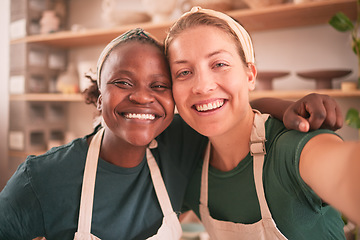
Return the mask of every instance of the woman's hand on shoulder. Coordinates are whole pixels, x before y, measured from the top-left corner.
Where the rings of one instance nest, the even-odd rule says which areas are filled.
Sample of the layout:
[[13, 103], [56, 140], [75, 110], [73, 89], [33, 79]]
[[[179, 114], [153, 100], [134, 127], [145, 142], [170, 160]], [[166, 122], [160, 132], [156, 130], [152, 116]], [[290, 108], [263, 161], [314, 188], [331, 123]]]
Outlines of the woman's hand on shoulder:
[[315, 130], [321, 128], [333, 130], [335, 131], [343, 126], [343, 122], [344, 120], [340, 108], [338, 104], [334, 99], [327, 95], [312, 93], [307, 95], [295, 102], [291, 104], [286, 110], [283, 116], [283, 122], [285, 126], [289, 129], [293, 129], [298, 130], [303, 132], [307, 132], [310, 130]]

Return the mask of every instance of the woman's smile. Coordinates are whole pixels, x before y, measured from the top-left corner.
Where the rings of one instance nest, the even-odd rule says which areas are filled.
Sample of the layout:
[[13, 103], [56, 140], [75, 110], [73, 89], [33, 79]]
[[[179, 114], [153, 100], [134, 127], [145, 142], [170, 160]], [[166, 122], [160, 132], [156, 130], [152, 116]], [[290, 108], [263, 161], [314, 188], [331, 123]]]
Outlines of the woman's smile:
[[[101, 90], [101, 99], [104, 103], [103, 112], [103, 117], [106, 124], [121, 142], [126, 142], [138, 146], [146, 146], [168, 126], [173, 119], [174, 105], [171, 89], [171, 80], [167, 62], [161, 50], [151, 45], [134, 42], [123, 46], [119, 46], [111, 52], [103, 66], [102, 73], [103, 84]], [[141, 67], [138, 66], [141, 62]]]
[[210, 102], [206, 103], [201, 103], [195, 104], [194, 103], [193, 108], [197, 110], [195, 111], [202, 112], [207, 112], [214, 111], [222, 107], [225, 103], [225, 99], [219, 99], [215, 100], [211, 100]]
[[154, 120], [155, 118], [155, 114], [151, 114], [137, 113], [122, 113], [122, 117], [123, 115], [126, 119], [130, 119], [145, 120]]
[[[173, 80], [173, 93], [177, 108], [181, 116], [189, 125], [202, 134], [209, 137], [218, 136], [225, 134], [232, 130], [235, 126], [239, 126], [240, 120], [249, 111], [248, 92], [252, 85], [252, 76], [242, 62], [236, 46], [231, 38], [220, 30], [211, 26], [197, 26], [197, 27], [185, 30], [173, 40], [169, 48], [169, 57]], [[203, 42], [203, 36], [207, 36], [207, 41]]]

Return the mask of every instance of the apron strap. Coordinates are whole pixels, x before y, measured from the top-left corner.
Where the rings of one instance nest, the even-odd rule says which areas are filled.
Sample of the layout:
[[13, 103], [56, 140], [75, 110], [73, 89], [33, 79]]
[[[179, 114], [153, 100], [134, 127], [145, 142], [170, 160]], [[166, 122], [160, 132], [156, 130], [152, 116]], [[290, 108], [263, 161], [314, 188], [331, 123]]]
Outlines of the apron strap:
[[[268, 114], [262, 114], [257, 110], [254, 109], [255, 114], [254, 117], [254, 125], [252, 129], [249, 146], [250, 146], [250, 153], [253, 157], [254, 179], [261, 212], [262, 218], [271, 218], [271, 214], [269, 209], [267, 203], [264, 192], [262, 176], [263, 172], [264, 155], [266, 154], [265, 145], [266, 138], [265, 137], [265, 122], [269, 116]], [[210, 155], [211, 143], [209, 142], [205, 151], [204, 162], [202, 167], [202, 171], [201, 182], [202, 184], [200, 196], [200, 204], [204, 206], [208, 207], [208, 179], [209, 159]]]
[[149, 148], [147, 148], [146, 151], [147, 161], [150, 171], [151, 176], [153, 183], [154, 188], [164, 216], [166, 216], [173, 213], [174, 212], [167, 192], [164, 182], [162, 178], [160, 170]]
[[[90, 234], [91, 230], [91, 226], [93, 206], [93, 200], [97, 167], [100, 149], [102, 138], [104, 131], [104, 127], [94, 135], [94, 136], [90, 144], [86, 160], [84, 172], [82, 188], [79, 215], [77, 235], [81, 234], [86, 233]], [[174, 212], [164, 183], [158, 166], [149, 148], [146, 149], [147, 162], [149, 167], [152, 180], [158, 200], [159, 201], [164, 217]]]
[[95, 184], [96, 172], [101, 143], [104, 131], [104, 127], [95, 134], [90, 144], [86, 160], [83, 179], [81, 197], [80, 208], [79, 213], [78, 228], [77, 232], [84, 233], [90, 233], [91, 229], [91, 225], [93, 205], [93, 200]]
[[202, 168], [201, 185], [200, 200], [200, 204], [206, 207], [208, 207], [208, 174], [209, 164], [210, 154], [211, 144], [209, 140], [205, 152], [204, 160]]
[[250, 141], [250, 152], [253, 157], [253, 164], [254, 178], [256, 190], [261, 212], [262, 219], [272, 219], [271, 214], [266, 201], [263, 184], [263, 173], [264, 155], [266, 154], [265, 145], [266, 138], [265, 137], [265, 122], [269, 115], [262, 115], [256, 110], [254, 110], [255, 114], [254, 119], [254, 126], [252, 130]]

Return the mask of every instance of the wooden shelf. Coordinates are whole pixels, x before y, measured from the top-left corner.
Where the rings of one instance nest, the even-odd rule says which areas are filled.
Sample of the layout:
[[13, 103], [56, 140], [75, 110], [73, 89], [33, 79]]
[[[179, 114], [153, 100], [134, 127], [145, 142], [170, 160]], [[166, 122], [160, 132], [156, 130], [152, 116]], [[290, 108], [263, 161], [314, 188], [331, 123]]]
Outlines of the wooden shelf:
[[10, 101], [38, 101], [55, 102], [53, 101], [62, 102], [85, 102], [84, 97], [82, 94], [63, 94], [57, 93], [59, 94], [45, 93], [40, 93], [38, 94], [14, 94], [10, 95]]
[[[285, 99], [297, 99], [311, 93], [316, 93], [325, 94], [335, 98], [347, 98], [360, 97], [360, 90], [352, 91], [343, 91], [339, 89], [319, 90], [314, 90], [308, 89], [310, 90], [284, 90], [262, 91], [254, 91], [250, 93], [250, 98], [253, 99], [265, 97], [271, 97]], [[84, 102], [84, 96], [81, 94], [50, 94], [45, 93], [41, 94], [16, 94], [10, 95], [10, 101], [47, 101], [52, 102], [56, 101], [61, 102]]]
[[[269, 30], [292, 27], [297, 27], [321, 24], [326, 24], [334, 14], [340, 11], [344, 12], [352, 19], [356, 19], [356, 0], [324, 0], [298, 4], [289, 3], [258, 9], [247, 9], [235, 10], [226, 12], [231, 16], [243, 24], [249, 32]], [[150, 32], [160, 39], [164, 39], [166, 32], [173, 22], [166, 22], [159, 24], [149, 23], [141, 23], [130, 25], [126, 25], [109, 29], [90, 29], [77, 32], [65, 31], [44, 35], [35, 35], [11, 41], [11, 44], [22, 43], [38, 43], [65, 48], [89, 46], [108, 43], [117, 36], [130, 29], [137, 27], [141, 27]]]
[[298, 99], [308, 94], [312, 93], [316, 93], [328, 95], [334, 98], [347, 98], [360, 97], [360, 90], [350, 91], [343, 91], [339, 89], [319, 90], [314, 90], [308, 89], [310, 90], [288, 90], [266, 91], [254, 91], [250, 93], [250, 99], [255, 99], [259, 98], [270, 97], [284, 99]]

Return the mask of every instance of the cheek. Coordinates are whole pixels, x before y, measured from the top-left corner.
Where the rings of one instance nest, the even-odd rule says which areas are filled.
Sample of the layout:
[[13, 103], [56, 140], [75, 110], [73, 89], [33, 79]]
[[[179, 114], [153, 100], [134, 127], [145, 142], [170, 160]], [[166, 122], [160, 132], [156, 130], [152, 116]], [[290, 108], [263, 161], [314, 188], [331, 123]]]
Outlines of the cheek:
[[180, 83], [176, 82], [178, 83], [173, 83], [173, 88], [172, 86], [173, 92], [173, 94], [175, 102], [176, 105], [180, 105], [183, 100], [184, 102], [185, 96], [186, 95], [188, 90], [185, 85]]
[[173, 113], [174, 111], [175, 104], [174, 101], [173, 96], [171, 91], [169, 91], [169, 93], [162, 95], [158, 96], [159, 101], [164, 108], [168, 115], [170, 114], [169, 112]]

